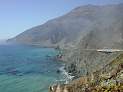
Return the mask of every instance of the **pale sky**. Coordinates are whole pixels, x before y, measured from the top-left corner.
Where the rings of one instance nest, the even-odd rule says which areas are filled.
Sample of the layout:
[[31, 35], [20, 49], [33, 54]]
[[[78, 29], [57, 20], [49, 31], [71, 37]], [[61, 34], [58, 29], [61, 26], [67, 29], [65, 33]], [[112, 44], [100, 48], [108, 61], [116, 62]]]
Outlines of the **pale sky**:
[[81, 5], [92, 4], [100, 5], [105, 4], [110, 4], [123, 3], [123, 0], [0, 0], [0, 39], [7, 39], [13, 37], [29, 28], [45, 23], [46, 21], [62, 15], [68, 12], [74, 8]]

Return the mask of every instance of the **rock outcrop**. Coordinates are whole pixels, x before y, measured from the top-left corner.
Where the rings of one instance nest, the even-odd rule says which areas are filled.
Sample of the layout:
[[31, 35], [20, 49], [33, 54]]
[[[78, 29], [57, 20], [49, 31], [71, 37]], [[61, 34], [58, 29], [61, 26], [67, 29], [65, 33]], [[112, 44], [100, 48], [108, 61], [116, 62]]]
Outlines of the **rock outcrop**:
[[[123, 54], [121, 54], [115, 58], [112, 62], [108, 64], [101, 69], [96, 71], [97, 72], [93, 72], [89, 75], [85, 76], [81, 76], [81, 77], [76, 79], [72, 81], [68, 84], [60, 85], [53, 86], [50, 90], [50, 92], [122, 92], [123, 90]], [[58, 88], [59, 86], [59, 90], [54, 90]], [[63, 90], [65, 89], [66, 91]]]

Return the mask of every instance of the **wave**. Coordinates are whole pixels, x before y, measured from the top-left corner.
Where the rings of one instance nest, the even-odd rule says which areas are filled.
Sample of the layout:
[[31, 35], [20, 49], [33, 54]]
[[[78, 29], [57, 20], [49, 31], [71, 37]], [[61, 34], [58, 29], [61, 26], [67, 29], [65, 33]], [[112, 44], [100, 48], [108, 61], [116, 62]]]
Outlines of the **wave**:
[[64, 65], [58, 69], [61, 71], [62, 79], [57, 81], [62, 81], [66, 84], [67, 84], [72, 80], [74, 80], [72, 79], [76, 76], [70, 76], [72, 75], [65, 70], [65, 65]]

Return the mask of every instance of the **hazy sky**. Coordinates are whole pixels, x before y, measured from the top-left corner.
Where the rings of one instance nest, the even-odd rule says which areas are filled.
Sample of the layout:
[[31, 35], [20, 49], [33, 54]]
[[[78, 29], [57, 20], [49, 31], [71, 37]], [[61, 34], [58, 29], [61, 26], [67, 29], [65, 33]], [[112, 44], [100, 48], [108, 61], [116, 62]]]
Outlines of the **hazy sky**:
[[31, 27], [45, 23], [48, 20], [57, 17], [64, 14], [68, 12], [72, 9], [78, 6], [88, 4], [104, 4], [119, 3], [123, 3], [123, 0], [0, 0], [0, 39], [7, 39], [13, 37]]

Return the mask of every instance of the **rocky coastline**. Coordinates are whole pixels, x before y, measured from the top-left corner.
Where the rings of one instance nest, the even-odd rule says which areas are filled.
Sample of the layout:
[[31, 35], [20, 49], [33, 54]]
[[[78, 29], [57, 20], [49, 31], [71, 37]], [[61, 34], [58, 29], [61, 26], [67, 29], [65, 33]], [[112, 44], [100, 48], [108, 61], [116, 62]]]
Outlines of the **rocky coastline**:
[[[57, 18], [47, 21], [45, 24], [37, 26], [27, 30], [13, 38], [6, 41], [9, 42], [23, 44], [25, 44], [44, 47], [50, 47], [55, 48], [58, 52], [58, 54], [52, 59], [57, 59], [58, 61], [62, 61], [65, 65], [64, 69], [66, 70], [67, 74], [67, 75], [74, 76], [74, 77], [70, 82], [66, 84], [66, 83], [54, 85], [49, 88], [50, 92], [106, 92], [123, 92], [122, 87], [123, 89], [123, 85], [121, 80], [123, 77], [122, 78], [123, 51], [123, 4], [121, 3], [122, 4], [100, 5], [86, 5], [78, 7], [66, 14]], [[111, 49], [121, 49], [122, 51], [118, 51], [110, 52]], [[105, 49], [109, 52], [97, 51], [97, 49]], [[122, 67], [119, 70], [118, 67]], [[46, 56], [49, 57], [50, 59], [50, 56]], [[111, 84], [111, 86], [108, 85]], [[118, 79], [118, 84], [117, 82]]]
[[[103, 52], [91, 51], [84, 51], [82, 50], [80, 55], [80, 49], [79, 51], [75, 50], [73, 55], [73, 51], [72, 49], [72, 53], [70, 57], [68, 59], [68, 53], [62, 53], [63, 55], [62, 59], [65, 64], [66, 62], [65, 69], [71, 76], [74, 76], [74, 78], [70, 81], [68, 83], [64, 83], [55, 85], [49, 87], [49, 92], [122, 92], [123, 90], [123, 56], [123, 52], [104, 53]], [[68, 60], [69, 60], [69, 62], [65, 61]], [[91, 62], [91, 64], [87, 63], [90, 62]], [[85, 60], [86, 57], [86, 62]], [[87, 70], [82, 70], [85, 69]], [[70, 52], [69, 53], [70, 55]], [[94, 62], [95, 61], [97, 62]], [[94, 66], [96, 67], [93, 67]]]

